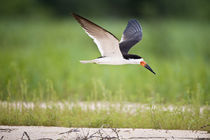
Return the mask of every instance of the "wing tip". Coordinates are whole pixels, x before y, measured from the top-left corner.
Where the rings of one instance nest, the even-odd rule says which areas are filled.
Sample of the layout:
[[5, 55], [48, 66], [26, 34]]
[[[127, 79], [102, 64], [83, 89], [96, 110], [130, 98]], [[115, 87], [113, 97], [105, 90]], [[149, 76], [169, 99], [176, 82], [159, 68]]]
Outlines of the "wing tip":
[[70, 14], [74, 17], [77, 17], [78, 15], [77, 14], [73, 12], [73, 13]]
[[78, 15], [79, 14], [73, 13], [72, 12], [72, 16], [77, 20], [78, 20], [82, 17]]
[[141, 25], [139, 21], [135, 19], [130, 19], [128, 22], [127, 28], [129, 26], [130, 26], [134, 27], [136, 31], [142, 31], [142, 29]]
[[82, 27], [83, 29], [84, 27], [84, 23], [81, 21], [85, 20], [89, 21], [88, 20], [75, 13], [72, 13], [72, 15], [76, 20]]

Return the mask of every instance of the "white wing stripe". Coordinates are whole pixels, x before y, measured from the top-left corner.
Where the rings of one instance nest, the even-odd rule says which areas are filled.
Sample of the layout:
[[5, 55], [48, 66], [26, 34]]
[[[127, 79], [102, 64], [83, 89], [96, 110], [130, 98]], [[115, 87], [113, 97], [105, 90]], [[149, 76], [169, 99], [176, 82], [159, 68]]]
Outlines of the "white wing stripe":
[[104, 54], [101, 46], [99, 41], [91, 35], [83, 28], [86, 33], [87, 33], [89, 37], [91, 37], [97, 46], [99, 50], [99, 51], [103, 57], [104, 55]]

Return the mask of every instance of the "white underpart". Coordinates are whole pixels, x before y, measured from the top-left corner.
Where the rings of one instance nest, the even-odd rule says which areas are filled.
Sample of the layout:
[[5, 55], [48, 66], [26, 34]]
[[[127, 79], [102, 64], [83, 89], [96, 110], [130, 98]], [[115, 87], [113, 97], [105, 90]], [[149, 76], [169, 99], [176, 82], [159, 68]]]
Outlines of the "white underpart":
[[89, 63], [100, 64], [113, 65], [117, 65], [132, 64], [140, 64], [140, 62], [144, 61], [143, 58], [139, 59], [124, 59], [116, 57], [103, 57], [105, 58], [101, 58], [90, 60], [83, 60], [79, 62], [84, 63]]
[[103, 51], [99, 41], [96, 41], [98, 40], [91, 35], [84, 29], [84, 31], [89, 35], [87, 36], [91, 37], [97, 46], [99, 50], [99, 52], [100, 52], [102, 56], [104, 56], [104, 52]]

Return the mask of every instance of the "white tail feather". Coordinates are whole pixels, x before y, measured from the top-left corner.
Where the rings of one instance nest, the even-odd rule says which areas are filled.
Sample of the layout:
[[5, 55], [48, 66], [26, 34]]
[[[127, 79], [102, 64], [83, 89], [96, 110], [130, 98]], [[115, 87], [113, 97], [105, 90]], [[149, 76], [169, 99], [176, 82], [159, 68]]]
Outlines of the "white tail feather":
[[81, 60], [80, 62], [85, 64], [88, 63], [96, 63], [92, 60]]

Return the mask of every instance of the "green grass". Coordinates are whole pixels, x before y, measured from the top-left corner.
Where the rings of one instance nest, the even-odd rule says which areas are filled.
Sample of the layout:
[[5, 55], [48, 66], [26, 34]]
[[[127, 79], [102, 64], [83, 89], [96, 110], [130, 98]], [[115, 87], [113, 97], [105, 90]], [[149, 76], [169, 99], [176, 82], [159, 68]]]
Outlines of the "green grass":
[[[100, 56], [96, 46], [76, 22], [72, 20], [36, 19], [0, 19], [0, 101], [31, 101], [35, 102], [62, 101], [67, 101], [71, 102], [84, 101], [135, 102], [142, 103], [152, 104], [197, 105], [195, 106], [208, 105], [210, 102], [210, 75], [209, 71], [210, 67], [210, 42], [209, 37], [210, 27], [208, 23], [203, 23], [192, 21], [178, 21], [174, 20], [152, 21], [141, 21], [143, 29], [143, 40], [132, 49], [131, 53], [141, 55], [157, 74], [155, 75], [139, 65], [108, 66], [106, 65], [82, 64], [78, 60], [92, 59]], [[47, 116], [55, 112], [49, 109], [44, 111], [41, 109], [27, 110], [23, 113], [14, 109], [0, 107], [6, 113], [0, 115], [1, 119], [1, 124], [18, 125], [46, 125], [99, 127], [103, 121], [108, 123], [114, 127], [124, 127], [163, 128], [196, 129], [200, 127], [196, 123], [202, 121], [203, 115], [195, 116], [194, 122], [190, 122], [191, 113], [186, 113], [175, 112], [176, 119], [172, 120], [173, 112], [165, 112], [159, 111], [158, 116], [162, 124], [158, 127], [151, 120], [151, 114], [148, 112], [135, 116], [131, 116], [131, 120], [125, 120], [129, 114], [122, 114], [114, 111], [113, 117], [103, 111], [95, 112], [64, 111], [56, 110], [59, 112], [55, 118], [50, 118], [47, 123]], [[126, 20], [96, 20], [95, 21], [117, 36], [119, 40], [127, 22]], [[80, 124], [79, 119], [75, 119], [80, 115], [87, 116], [93, 116], [90, 125], [88, 120], [84, 119]], [[141, 124], [146, 116], [150, 118], [147, 124]], [[43, 113], [43, 119], [39, 120], [37, 118]], [[186, 125], [182, 124], [182, 119], [186, 121]], [[24, 116], [22, 121], [20, 118], [22, 113]], [[176, 125], [170, 127], [171, 123]], [[166, 118], [167, 122], [161, 119]], [[164, 123], [168, 123], [165, 128]], [[121, 119], [116, 119], [121, 116]]]
[[[150, 109], [138, 109], [135, 113], [129, 112], [125, 112], [119, 111], [119, 109], [108, 106], [108, 109], [101, 109], [93, 110], [89, 109], [85, 110], [78, 106], [77, 105], [70, 109], [66, 106], [62, 109], [55, 105], [50, 105], [52, 106], [45, 109], [39, 106], [38, 102], [33, 108], [28, 108], [23, 105], [16, 108], [10, 104], [4, 105], [0, 105], [1, 114], [0, 117], [0, 125], [30, 125], [54, 126], [77, 127], [92, 127], [96, 128], [101, 127], [130, 128], [145, 128], [166, 129], [199, 130], [205, 130], [210, 131], [208, 123], [209, 123], [209, 111], [206, 107], [201, 114], [199, 106], [191, 106], [183, 111], [181, 106], [174, 107], [173, 111], [166, 110], [164, 111], [162, 106], [157, 106], [156, 109], [151, 106]], [[119, 107], [123, 107], [123, 103], [122, 105]]]

